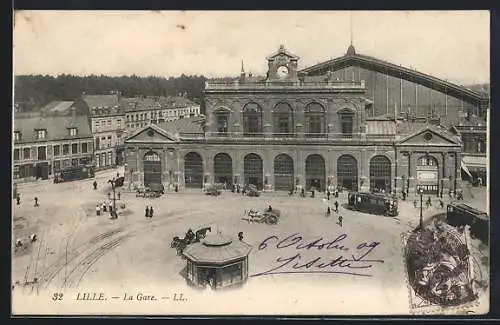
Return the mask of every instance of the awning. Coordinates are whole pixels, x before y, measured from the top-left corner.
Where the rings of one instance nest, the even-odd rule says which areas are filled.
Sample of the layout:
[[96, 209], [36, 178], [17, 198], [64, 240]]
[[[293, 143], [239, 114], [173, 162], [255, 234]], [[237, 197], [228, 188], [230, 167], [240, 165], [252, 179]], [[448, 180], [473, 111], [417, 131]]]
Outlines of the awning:
[[462, 159], [461, 163], [461, 167], [463, 171], [467, 173], [468, 176], [472, 179], [473, 177], [468, 168], [467, 167], [467, 166], [464, 160]]
[[486, 157], [478, 156], [463, 156], [462, 159], [462, 163], [466, 165], [469, 168], [482, 168], [486, 169], [488, 164], [487, 159]]

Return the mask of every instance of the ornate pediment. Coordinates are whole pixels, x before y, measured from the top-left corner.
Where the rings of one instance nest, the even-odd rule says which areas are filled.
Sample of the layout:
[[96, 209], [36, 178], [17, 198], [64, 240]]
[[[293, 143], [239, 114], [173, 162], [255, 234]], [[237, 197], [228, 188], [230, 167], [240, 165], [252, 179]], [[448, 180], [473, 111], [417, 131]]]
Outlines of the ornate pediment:
[[179, 141], [175, 136], [160, 128], [155, 125], [150, 125], [145, 127], [138, 130], [127, 138], [125, 141], [127, 143], [141, 142], [141, 143], [145, 142], [154, 143], [175, 143]]
[[452, 136], [429, 127], [425, 127], [417, 131], [409, 134], [403, 135], [399, 141], [399, 145], [407, 145], [430, 146], [455, 146], [460, 145], [459, 140], [453, 136]]

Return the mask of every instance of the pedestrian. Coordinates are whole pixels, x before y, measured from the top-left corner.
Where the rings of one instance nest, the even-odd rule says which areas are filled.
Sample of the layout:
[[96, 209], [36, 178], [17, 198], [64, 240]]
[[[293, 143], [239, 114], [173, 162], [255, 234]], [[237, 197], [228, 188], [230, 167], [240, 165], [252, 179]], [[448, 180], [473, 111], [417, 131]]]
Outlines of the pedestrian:
[[110, 214], [112, 212], [112, 208], [113, 206], [111, 201], [108, 201], [108, 207]]
[[175, 184], [175, 192], [177, 193], [179, 189], [178, 184]]
[[443, 209], [444, 207], [444, 203], [442, 199], [439, 200], [440, 208]]
[[303, 187], [301, 190], [301, 197], [305, 197], [305, 190]]
[[238, 238], [241, 242], [243, 239], [243, 232], [239, 232], [238, 234]]
[[107, 205], [108, 204], [104, 203], [102, 205], [102, 210], [103, 214], [105, 212], [107, 212]]
[[289, 196], [292, 196], [294, 194], [294, 190], [292, 187], [289, 191]]
[[340, 214], [338, 217], [338, 221], [337, 223], [341, 228], [343, 224], [343, 218]]
[[152, 218], [153, 216], [154, 211], [152, 205], [149, 210], [149, 218]]
[[402, 191], [402, 200], [405, 201], [406, 199], [406, 192], [404, 191]]
[[413, 200], [414, 209], [415, 208], [417, 208], [417, 200]]
[[117, 178], [121, 177], [119, 176], [119, 172], [117, 172], [116, 177]]
[[98, 189], [97, 188], [97, 184], [98, 185], [96, 181], [94, 179], [93, 186], [94, 190]]
[[35, 204], [34, 205], [35, 207], [39, 207], [38, 198], [36, 197], [34, 198]]
[[109, 191], [107, 194], [108, 200], [112, 199], [111, 198], [111, 194]]
[[330, 190], [328, 190], [327, 193], [327, 200], [330, 200], [330, 196], [331, 196]]
[[327, 208], [326, 216], [330, 216], [331, 212], [331, 210], [329, 206]]
[[483, 184], [482, 178], [480, 177], [478, 177], [478, 185], [480, 188]]
[[113, 215], [113, 207], [110, 203], [109, 208], [109, 212], [112, 217]]
[[145, 217], [148, 218], [149, 216], [149, 208], [150, 207], [146, 206], [145, 213]]
[[335, 198], [338, 198], [339, 196], [339, 192], [337, 188], [335, 191]]
[[96, 215], [99, 216], [101, 215], [101, 208], [98, 204], [96, 207]]
[[118, 195], [118, 200], [120, 200], [121, 196], [121, 192], [118, 192], [117, 197]]
[[268, 211], [271, 212], [272, 211], [272, 207], [270, 204], [268, 207]]
[[428, 204], [428, 206], [432, 206], [432, 203], [430, 195], [427, 200]]
[[311, 197], [314, 198], [315, 196], [315, 191], [314, 187], [312, 188], [311, 189]]
[[335, 204], [335, 211], [337, 214], [339, 210], [338, 209], [339, 204], [338, 201], [335, 201], [334, 206]]
[[19, 193], [16, 198], [17, 205], [20, 205], [20, 198]]

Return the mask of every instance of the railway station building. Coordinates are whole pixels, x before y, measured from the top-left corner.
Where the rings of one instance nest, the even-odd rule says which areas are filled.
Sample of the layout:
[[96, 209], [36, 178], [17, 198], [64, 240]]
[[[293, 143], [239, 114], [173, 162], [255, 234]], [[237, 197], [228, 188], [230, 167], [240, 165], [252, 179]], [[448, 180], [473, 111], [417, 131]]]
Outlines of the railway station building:
[[[399, 88], [399, 103], [389, 105], [391, 87], [386, 83], [386, 97], [381, 101], [369, 71], [378, 74], [385, 72], [400, 78], [400, 84], [415, 83], [421, 91], [432, 84], [422, 81], [429, 79], [437, 85], [439, 79], [373, 59], [370, 65], [350, 47], [346, 55], [337, 60], [298, 71], [299, 58], [280, 45], [278, 51], [266, 57], [268, 69], [266, 77], [254, 77], [245, 73], [243, 67], [239, 77], [232, 80], [210, 81], [205, 84], [205, 116], [158, 124], [151, 124], [137, 130], [126, 139], [126, 180], [139, 186], [154, 183], [162, 183], [167, 186], [177, 185], [181, 188], [200, 188], [209, 183], [252, 184], [265, 191], [287, 191], [295, 187], [315, 188], [320, 191], [340, 187], [347, 190], [413, 192], [418, 188], [433, 194], [457, 190], [461, 188], [462, 144], [459, 134], [450, 131], [453, 116], [462, 116], [462, 109], [480, 119], [486, 109], [483, 97], [462, 87], [444, 81], [430, 91], [441, 93], [445, 106], [436, 105], [427, 95], [425, 100], [412, 92], [414, 106], [407, 107], [408, 100], [403, 87]], [[347, 73], [338, 71], [354, 67], [360, 71], [357, 79]]]

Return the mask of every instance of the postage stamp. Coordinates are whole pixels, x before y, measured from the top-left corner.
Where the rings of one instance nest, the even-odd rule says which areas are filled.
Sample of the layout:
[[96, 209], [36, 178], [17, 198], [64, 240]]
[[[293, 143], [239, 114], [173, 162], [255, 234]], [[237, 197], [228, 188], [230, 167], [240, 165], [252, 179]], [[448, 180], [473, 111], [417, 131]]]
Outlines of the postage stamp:
[[478, 289], [476, 284], [483, 282], [481, 271], [470, 251], [470, 242], [469, 227], [461, 227], [457, 229], [442, 222], [435, 222], [419, 230], [402, 234], [405, 264], [407, 273], [407, 284], [409, 291], [410, 312], [415, 313], [444, 312], [458, 308], [465, 309], [477, 305], [478, 296]]

